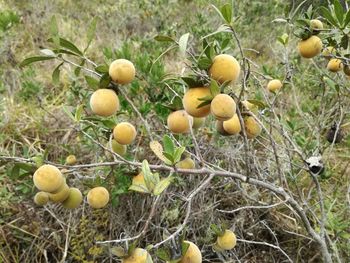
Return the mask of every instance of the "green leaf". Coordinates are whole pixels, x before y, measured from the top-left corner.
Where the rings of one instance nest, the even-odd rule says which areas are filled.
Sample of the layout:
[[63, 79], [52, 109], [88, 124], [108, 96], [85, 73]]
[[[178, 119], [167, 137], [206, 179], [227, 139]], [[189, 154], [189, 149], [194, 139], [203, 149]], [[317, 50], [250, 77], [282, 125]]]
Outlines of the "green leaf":
[[212, 4], [211, 6], [213, 7], [213, 8], [221, 18], [225, 21], [226, 21], [226, 20], [222, 13], [216, 6]]
[[178, 42], [180, 52], [184, 57], [186, 54], [187, 47], [189, 36], [191, 34], [187, 33], [183, 35], [182, 35], [179, 40], [179, 44]]
[[210, 227], [210, 229], [216, 234], [214, 235], [221, 236], [224, 232], [225, 231], [220, 228], [222, 227], [219, 227], [219, 226], [215, 224], [211, 224]]
[[23, 67], [35, 62], [48, 60], [53, 59], [56, 57], [46, 56], [36, 56], [34, 57], [30, 57], [23, 60], [19, 65], [21, 67]]
[[171, 183], [173, 179], [173, 177], [169, 176], [166, 178], [164, 178], [161, 180], [159, 182], [155, 187], [154, 192], [153, 190], [154, 195], [160, 195]]
[[349, 24], [350, 20], [350, 9], [349, 9], [346, 14], [342, 28], [344, 28]]
[[198, 105], [197, 108], [200, 108], [210, 104], [211, 102], [212, 101], [209, 100], [205, 101]]
[[335, 26], [337, 26], [337, 23], [331, 12], [326, 8], [322, 6], [322, 7], [319, 8], [322, 15], [329, 23]]
[[157, 257], [165, 261], [170, 261], [171, 259], [170, 254], [167, 248], [159, 248], [161, 249], [157, 249], [156, 253]]
[[174, 155], [174, 163], [176, 163], [180, 161], [182, 155], [185, 150], [185, 147], [180, 147], [176, 149]]
[[103, 89], [101, 88], [107, 88], [111, 81], [111, 79], [108, 73], [104, 73], [106, 74], [103, 74], [101, 78], [100, 77], [99, 88]]
[[95, 67], [95, 71], [99, 73], [108, 73], [109, 71], [109, 66], [105, 64], [100, 64], [102, 65], [97, 65], [99, 66]]
[[164, 152], [163, 154], [171, 163], [172, 166], [175, 162], [174, 163], [174, 158], [173, 154], [167, 153], [169, 152]]
[[63, 64], [65, 62], [63, 62], [59, 64], [55, 69], [52, 74], [52, 80], [55, 85], [59, 83], [60, 72], [60, 68]]
[[79, 122], [81, 120], [81, 116], [84, 108], [84, 105], [82, 104], [78, 106], [75, 113], [75, 117], [74, 117], [76, 122]]
[[172, 37], [164, 35], [158, 35], [154, 37], [155, 40], [161, 42], [175, 42], [175, 41]]
[[96, 31], [97, 21], [96, 17], [94, 17], [93, 20], [89, 26], [89, 27], [87, 31], [87, 45], [84, 50], [84, 54], [85, 52], [88, 48], [90, 45], [92, 41], [95, 36]]
[[151, 169], [150, 171], [149, 165], [147, 161], [148, 160], [144, 160], [142, 164], [142, 170], [144, 177], [146, 185], [148, 189], [148, 190], [152, 192], [156, 185], [158, 184], [159, 180], [159, 175], [155, 174], [152, 174]]
[[128, 188], [131, 192], [132, 191], [143, 193], [150, 193], [150, 192], [145, 186], [141, 185], [132, 185]]
[[[73, 43], [65, 39], [61, 38], [59, 38], [59, 44], [60, 46], [65, 48], [69, 50], [74, 53], [82, 56], [83, 54]], [[53, 42], [53, 39], [51, 38], [47, 40], [49, 41], [47, 42]]]
[[82, 59], [80, 64], [78, 64], [80, 65], [76, 67], [74, 71], [75, 76], [79, 76], [82, 68], [84, 65], [86, 61], [85, 59]]
[[164, 135], [163, 140], [163, 142], [164, 152], [168, 153], [172, 155], [174, 154], [175, 148], [174, 142], [172, 140], [168, 135]]
[[339, 23], [339, 25], [342, 25], [343, 23], [344, 16], [344, 12], [343, 8], [341, 4], [338, 0], [337, 0], [335, 1], [334, 2], [334, 11], [337, 19]]
[[210, 90], [212, 97], [214, 97], [219, 94], [220, 94], [220, 88], [217, 82], [213, 79], [211, 79], [210, 86]]
[[182, 255], [185, 255], [190, 245], [189, 243], [182, 242], [181, 247]]
[[207, 35], [201, 38], [204, 39], [217, 34], [220, 33], [226, 32], [227, 33], [231, 33], [232, 31], [229, 26], [225, 25], [220, 25], [218, 29], [214, 32]]
[[206, 57], [202, 57], [198, 60], [197, 64], [198, 62], [198, 67], [202, 70], [206, 70], [211, 66], [212, 62], [212, 60]]
[[220, 10], [221, 13], [223, 17], [228, 24], [230, 24], [232, 20], [232, 8], [231, 4], [227, 3], [228, 4], [223, 5]]
[[64, 106], [62, 108], [63, 110], [69, 117], [70, 118], [74, 121], [75, 121], [75, 119], [72, 113]]
[[266, 104], [263, 102], [259, 100], [256, 100], [250, 99], [246, 101], [248, 101], [248, 102], [253, 104], [257, 106], [258, 106], [259, 109], [264, 109], [266, 108]]
[[57, 48], [60, 44], [59, 41], [58, 30], [58, 26], [57, 21], [55, 16], [53, 16], [51, 17], [50, 26], [50, 32], [52, 39], [52, 41]]
[[95, 90], [96, 89], [99, 87], [99, 81], [96, 79], [92, 77], [88, 76], [84, 76], [87, 83], [89, 87]]
[[341, 37], [341, 41], [340, 43], [341, 47], [345, 49], [345, 51], [348, 47], [349, 39], [348, 35], [343, 35], [342, 39]]

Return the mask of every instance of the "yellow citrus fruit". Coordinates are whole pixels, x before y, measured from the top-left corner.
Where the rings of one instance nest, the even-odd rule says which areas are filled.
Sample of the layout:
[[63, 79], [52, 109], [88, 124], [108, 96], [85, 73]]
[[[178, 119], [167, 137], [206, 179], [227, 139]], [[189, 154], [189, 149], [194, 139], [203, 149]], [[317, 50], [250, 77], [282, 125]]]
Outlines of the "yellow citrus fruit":
[[41, 166], [34, 172], [33, 179], [34, 184], [39, 190], [47, 192], [54, 192], [58, 190], [63, 184], [64, 183], [64, 179], [62, 174], [58, 168], [52, 165], [46, 164]]
[[179, 110], [174, 112], [173, 112], [168, 116], [167, 121], [167, 125], [171, 132], [177, 134], [187, 133], [190, 132], [190, 128], [193, 122], [193, 117], [189, 115], [188, 114], [185, 110]]
[[267, 85], [267, 90], [271, 92], [275, 92], [281, 89], [283, 85], [281, 81], [278, 79], [272, 79], [274, 80], [270, 80]]
[[220, 83], [229, 82], [233, 81], [234, 83], [239, 78], [240, 72], [240, 66], [238, 62], [233, 56], [225, 54], [221, 54], [214, 57], [213, 62], [209, 70], [209, 74], [211, 78], [219, 82]]
[[321, 52], [323, 45], [321, 39], [318, 37], [313, 35], [309, 38], [305, 40], [301, 40], [298, 44], [298, 50], [301, 56], [305, 58], [312, 58], [316, 56]]
[[183, 105], [186, 112], [190, 115], [194, 117], [203, 117], [207, 116], [210, 112], [210, 104], [203, 106], [199, 108], [198, 107], [203, 101], [198, 99], [200, 99], [206, 97], [211, 96], [210, 88], [206, 87], [197, 87], [195, 88], [191, 88], [186, 91], [183, 98]]
[[76, 164], [77, 160], [75, 155], [70, 155], [66, 157], [66, 164], [68, 165], [72, 165]]
[[193, 123], [192, 127], [193, 129], [197, 129], [203, 126], [205, 122], [205, 117], [200, 118], [194, 117], [193, 118]]
[[122, 122], [118, 124], [117, 124], [114, 129], [113, 132], [114, 139], [120, 144], [125, 145], [131, 144], [134, 140], [136, 137], [137, 132], [136, 131], [135, 127], [131, 124], [127, 122]]
[[225, 230], [224, 234], [222, 236], [218, 236], [217, 239], [216, 243], [219, 248], [223, 250], [229, 250], [233, 249], [236, 245], [237, 239], [236, 240], [236, 235], [230, 230]]
[[337, 72], [343, 69], [343, 64], [341, 60], [340, 59], [336, 59], [332, 58], [334, 59], [330, 59], [327, 65], [327, 69], [332, 72]]
[[235, 135], [240, 133], [239, 132], [241, 131], [241, 126], [239, 120], [239, 118], [237, 114], [235, 114], [232, 118], [228, 120], [223, 122], [223, 128], [225, 132], [231, 135]]
[[48, 193], [50, 201], [57, 203], [62, 202], [68, 198], [69, 194], [69, 188], [67, 184], [65, 183], [56, 191], [58, 192], [52, 193]]
[[95, 187], [89, 191], [87, 197], [87, 201], [90, 206], [94, 208], [101, 208], [105, 207], [108, 203], [109, 199], [109, 193], [106, 188], [102, 187]]
[[250, 116], [246, 118], [245, 119], [244, 121], [246, 133], [248, 139], [252, 139], [256, 137], [260, 134], [262, 129], [256, 120], [251, 116]]
[[78, 207], [82, 203], [83, 199], [83, 197], [81, 191], [77, 188], [69, 188], [69, 193], [68, 197], [64, 202], [63, 200], [62, 206], [65, 208], [70, 209], [74, 209]]
[[312, 19], [310, 22], [310, 28], [313, 30], [318, 31], [323, 29], [323, 24], [320, 20], [316, 19]]
[[234, 100], [229, 95], [225, 94], [219, 94], [214, 97], [214, 98], [211, 103], [211, 112], [217, 120], [224, 121], [228, 120], [233, 117], [236, 112], [236, 104]]
[[119, 154], [120, 156], [124, 156], [126, 153], [127, 146], [125, 145], [123, 145], [119, 143], [114, 139], [113, 138], [111, 142], [112, 146], [112, 151], [115, 153]]
[[201, 263], [202, 261], [202, 257], [201, 252], [197, 246], [193, 243], [189, 241], [183, 241], [188, 244], [189, 244], [189, 246], [185, 254], [185, 256], [184, 254], [179, 262], [180, 263]]
[[48, 193], [42, 191], [37, 193], [36, 193], [34, 197], [34, 203], [40, 206], [42, 206], [48, 203], [49, 199]]
[[128, 60], [124, 59], [117, 59], [110, 64], [109, 69], [109, 74], [112, 80], [117, 83], [120, 84], [127, 84], [133, 81], [133, 80], [135, 76], [135, 68], [133, 64], [133, 63]]
[[119, 100], [117, 95], [114, 90], [108, 89], [97, 89], [92, 95], [90, 99], [90, 106], [93, 113], [100, 116], [107, 117], [112, 115], [116, 113], [119, 109]]
[[132, 254], [122, 260], [122, 263], [146, 263], [147, 259], [148, 253], [145, 249], [140, 248], [136, 248], [132, 253]]
[[195, 169], [195, 162], [190, 158], [189, 157], [185, 158], [185, 159], [181, 161], [176, 164], [176, 167], [180, 169]]

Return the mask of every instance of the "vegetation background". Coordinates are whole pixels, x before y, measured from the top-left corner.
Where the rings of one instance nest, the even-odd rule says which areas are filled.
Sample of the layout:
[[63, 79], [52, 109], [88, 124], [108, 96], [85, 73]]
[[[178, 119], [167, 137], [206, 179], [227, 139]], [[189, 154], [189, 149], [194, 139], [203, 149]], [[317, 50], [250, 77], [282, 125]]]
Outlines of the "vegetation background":
[[[210, 4], [220, 5], [226, 1], [185, 0], [93, 1], [0, 0], [0, 155], [28, 157], [44, 156], [48, 160], [63, 164], [67, 155], [72, 154], [77, 156], [79, 164], [100, 162], [103, 155], [100, 148], [74, 129], [74, 123], [67, 113], [87, 102], [91, 91], [83, 76], [72, 67], [64, 65], [59, 82], [52, 82], [52, 72], [57, 63], [49, 61], [23, 68], [17, 66], [24, 58], [37, 54], [48, 45], [52, 15], [56, 16], [61, 36], [72, 41], [80, 48], [85, 48], [90, 23], [96, 17], [97, 30], [89, 49], [89, 59], [99, 63], [108, 63], [118, 56], [134, 61], [138, 73], [147, 80], [134, 82], [128, 91], [138, 109], [160, 135], [164, 134], [163, 125], [170, 110], [161, 105], [171, 100], [171, 93], [162, 80], [166, 74], [181, 75], [185, 64], [176, 51], [169, 52], [157, 62], [152, 64], [167, 48], [167, 44], [155, 41], [153, 37], [159, 34], [178, 36], [190, 31], [192, 48], [198, 46], [200, 38], [213, 32], [222, 23]], [[4, 161], [0, 161], [0, 262], [58, 262], [65, 259], [69, 262], [114, 262], [118, 259], [113, 253], [113, 245], [99, 245], [95, 242], [135, 235], [142, 227], [152, 203], [153, 198], [128, 191], [132, 176], [138, 171], [128, 167], [96, 168], [68, 174], [68, 181], [85, 192], [94, 185], [107, 185], [112, 196], [112, 203], [106, 209], [92, 210], [85, 204], [71, 213], [55, 204], [42, 208], [35, 206], [32, 200], [35, 190], [31, 178], [33, 166]], [[289, 13], [293, 1], [277, 0], [235, 0], [234, 15], [240, 17], [235, 28], [248, 57], [262, 74], [282, 79], [285, 73], [285, 56], [289, 57], [295, 73], [295, 89], [287, 85], [276, 101], [276, 110], [282, 124], [288, 126], [295, 141], [306, 155], [313, 155], [316, 148], [323, 148], [327, 156], [326, 163], [330, 178], [321, 181], [327, 214], [326, 230], [333, 240], [337, 257], [344, 262], [350, 258], [349, 184], [350, 138], [346, 129], [343, 142], [330, 148], [324, 137], [331, 125], [339, 119], [338, 101], [342, 100], [343, 123], [349, 122], [349, 80], [340, 76], [340, 80], [347, 89], [347, 96], [321, 84], [320, 77], [325, 61], [309, 62], [302, 61], [296, 51], [296, 38], [291, 35], [290, 44], [285, 48], [276, 39], [286, 31], [286, 25], [272, 21]], [[272, 197], [260, 189], [238, 184], [232, 178], [216, 178], [209, 187], [200, 192], [194, 200], [187, 228], [187, 237], [201, 247], [205, 262], [287, 262], [285, 255], [268, 243], [280, 247], [295, 262], [321, 262], [321, 256], [318, 249], [302, 228], [296, 218], [283, 206], [270, 209], [244, 209], [235, 213], [219, 212], [249, 205], [258, 205], [257, 200], [267, 202]], [[183, 221], [186, 207], [181, 200], [204, 178], [191, 175], [179, 179], [168, 192], [152, 223], [152, 229], [141, 242], [143, 247], [161, 240], [165, 228], [172, 232]], [[204, 159], [227, 169], [239, 169], [243, 160], [239, 153], [242, 142], [238, 139], [219, 136], [216, 132], [214, 122], [207, 121], [205, 127], [196, 132]], [[211, 250], [213, 234], [209, 225], [222, 223], [233, 228], [239, 240], [237, 248], [223, 255], [218, 255]], [[291, 187], [316, 206], [314, 185], [307, 171], [300, 169], [292, 179]], [[264, 173], [276, 171], [272, 154], [265, 149], [266, 137], [253, 145], [255, 160], [266, 164]], [[128, 151], [128, 158], [155, 163], [158, 158], [149, 154], [148, 146], [141, 136]], [[126, 101], [122, 100], [124, 113], [117, 117], [124, 120], [127, 116], [137, 124], [137, 117]], [[251, 99], [265, 100], [264, 93], [251, 82]], [[237, 46], [231, 41], [229, 52], [239, 55]], [[182, 144], [191, 147], [191, 141], [181, 138]], [[111, 124], [106, 120], [101, 125], [107, 129]], [[106, 141], [107, 136], [101, 132], [101, 141]], [[289, 169], [287, 160], [281, 169]], [[219, 34], [218, 39], [223, 40], [227, 36]], [[318, 1], [309, 1], [316, 5]]]

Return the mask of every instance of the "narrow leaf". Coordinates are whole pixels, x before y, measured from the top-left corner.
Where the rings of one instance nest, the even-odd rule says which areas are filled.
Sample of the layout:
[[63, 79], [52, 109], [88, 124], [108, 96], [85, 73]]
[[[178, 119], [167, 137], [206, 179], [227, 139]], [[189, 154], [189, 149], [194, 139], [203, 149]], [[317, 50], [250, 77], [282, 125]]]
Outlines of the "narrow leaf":
[[155, 187], [154, 192], [153, 190], [154, 195], [160, 195], [171, 183], [173, 179], [174, 178], [170, 176], [161, 180], [160, 181]]
[[58, 26], [57, 21], [55, 16], [52, 16], [50, 23], [50, 32], [52, 39], [52, 41], [57, 48], [60, 44], [59, 41], [58, 30]]
[[158, 35], [154, 37], [155, 40], [161, 42], [175, 42], [173, 38], [169, 36], [163, 35]]
[[107, 88], [109, 84], [111, 81], [111, 79], [108, 73], [104, 73], [106, 74], [103, 74], [100, 80], [99, 87], [102, 88]]
[[212, 78], [210, 85], [210, 90], [212, 97], [214, 97], [220, 93], [220, 88], [217, 82], [213, 79]]
[[74, 117], [76, 122], [79, 122], [81, 120], [81, 116], [84, 108], [84, 105], [82, 104], [78, 106], [75, 113], [75, 117]]
[[52, 74], [52, 80], [55, 85], [59, 83], [60, 72], [60, 68], [63, 64], [63, 62], [59, 64], [55, 69]]
[[109, 69], [108, 65], [104, 64], [100, 65], [99, 64], [96, 68], [95, 66], [95, 71], [99, 73], [108, 73]]
[[231, 4], [227, 3], [228, 4], [223, 5], [220, 10], [222, 15], [227, 23], [230, 24], [232, 20], [232, 8]]
[[23, 67], [35, 62], [48, 60], [53, 59], [56, 57], [46, 56], [34, 56], [36, 57], [32, 57], [24, 59], [19, 65], [21, 67]]
[[99, 87], [99, 81], [96, 79], [92, 77], [88, 76], [84, 76], [87, 83], [89, 87], [95, 90], [96, 89]]
[[334, 12], [337, 19], [339, 23], [339, 25], [342, 25], [343, 24], [344, 14], [344, 10], [341, 4], [338, 0], [334, 1]]
[[96, 17], [94, 17], [88, 29], [87, 34], [87, 45], [84, 50], [84, 54], [85, 52], [88, 48], [90, 45], [92, 41], [95, 36], [96, 31], [97, 21]]

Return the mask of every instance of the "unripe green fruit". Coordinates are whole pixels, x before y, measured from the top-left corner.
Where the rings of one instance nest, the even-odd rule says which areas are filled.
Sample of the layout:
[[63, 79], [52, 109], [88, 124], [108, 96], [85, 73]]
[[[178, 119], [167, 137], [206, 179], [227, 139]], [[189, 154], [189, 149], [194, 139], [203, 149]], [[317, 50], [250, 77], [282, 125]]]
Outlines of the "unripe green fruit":
[[49, 197], [47, 193], [42, 191], [35, 194], [37, 195], [34, 196], [34, 200], [35, 204], [40, 205], [38, 206], [42, 206], [48, 203], [49, 199]]
[[76, 188], [70, 188], [68, 197], [62, 204], [63, 207], [69, 209], [74, 209], [78, 207], [82, 202], [83, 198], [82, 194], [80, 190]]
[[123, 145], [119, 143], [114, 139], [111, 141], [112, 147], [112, 151], [120, 155], [120, 156], [124, 156], [126, 154], [127, 146], [125, 145]]

